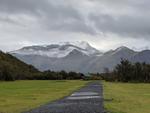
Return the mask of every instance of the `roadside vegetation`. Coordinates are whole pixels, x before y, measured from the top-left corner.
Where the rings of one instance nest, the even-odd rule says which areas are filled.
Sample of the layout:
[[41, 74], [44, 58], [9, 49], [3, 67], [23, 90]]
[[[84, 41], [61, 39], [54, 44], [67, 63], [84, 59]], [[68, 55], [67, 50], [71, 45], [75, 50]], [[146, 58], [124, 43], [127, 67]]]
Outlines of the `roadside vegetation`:
[[103, 82], [104, 86], [104, 94], [105, 102], [104, 100], [106, 110], [110, 111], [110, 113], [150, 113], [150, 84], [146, 83], [126, 83], [108, 82]]
[[59, 81], [51, 81], [49, 80], [41, 81], [35, 80], [37, 81], [30, 80], [32, 81], [25, 80], [27, 81], [22, 81], [4, 82], [0, 82], [0, 113], [19, 113], [39, 106], [47, 103], [48, 102], [53, 101], [57, 99], [61, 98], [68, 95], [69, 94], [73, 91], [78, 89], [88, 83], [87, 81], [74, 80], [66, 81], [65, 80]]

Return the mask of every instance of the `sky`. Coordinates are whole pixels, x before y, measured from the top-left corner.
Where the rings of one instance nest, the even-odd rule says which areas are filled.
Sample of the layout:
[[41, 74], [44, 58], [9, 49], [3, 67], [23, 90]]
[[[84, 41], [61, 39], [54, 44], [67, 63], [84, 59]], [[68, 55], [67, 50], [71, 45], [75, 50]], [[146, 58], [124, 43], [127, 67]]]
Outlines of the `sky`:
[[110, 49], [114, 49], [120, 46], [126, 46], [132, 49], [137, 50], [149, 49], [150, 47], [150, 0], [79, 0], [18, 0], [0, 0], [0, 50], [6, 51], [10, 51], [18, 49], [25, 46], [38, 45], [49, 44], [61, 42], [76, 41], [86, 41], [90, 43], [94, 47], [103, 51], [106, 51]]

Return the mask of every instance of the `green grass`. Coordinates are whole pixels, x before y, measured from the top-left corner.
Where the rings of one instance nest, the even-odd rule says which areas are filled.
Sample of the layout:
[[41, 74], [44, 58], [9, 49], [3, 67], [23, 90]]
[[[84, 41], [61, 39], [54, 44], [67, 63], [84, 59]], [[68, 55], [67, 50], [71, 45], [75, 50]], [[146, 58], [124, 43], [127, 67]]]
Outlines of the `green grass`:
[[39, 106], [48, 102], [53, 101], [57, 99], [61, 98], [69, 94], [73, 91], [83, 86], [88, 82], [86, 81], [75, 81], [71, 80], [69, 81], [24, 81], [6, 82], [0, 82], [0, 113], [19, 113]]
[[126, 83], [116, 83], [104, 82], [104, 92], [105, 104], [105, 108], [112, 113], [150, 113], [150, 84], [138, 83], [140, 84]]

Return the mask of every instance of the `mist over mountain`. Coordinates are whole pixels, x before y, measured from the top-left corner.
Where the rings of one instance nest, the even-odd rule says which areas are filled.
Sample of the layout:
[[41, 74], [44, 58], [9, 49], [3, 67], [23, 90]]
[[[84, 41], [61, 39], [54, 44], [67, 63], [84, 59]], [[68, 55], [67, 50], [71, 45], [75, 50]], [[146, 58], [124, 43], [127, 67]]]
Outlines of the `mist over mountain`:
[[121, 58], [127, 59], [133, 62], [143, 62], [150, 63], [150, 50], [146, 50], [139, 52], [137, 52], [133, 50], [123, 46], [118, 48], [114, 50], [110, 50], [110, 51], [104, 53], [91, 46], [89, 43], [85, 42], [62, 42], [62, 43], [47, 45], [30, 46], [14, 51], [10, 52], [12, 55], [18, 58], [26, 63], [34, 65], [37, 68], [43, 71], [46, 70], [50, 70], [59, 71], [63, 70], [68, 71], [73, 71], [86, 73], [91, 72], [103, 72], [105, 67], [106, 68], [112, 69], [120, 62]]

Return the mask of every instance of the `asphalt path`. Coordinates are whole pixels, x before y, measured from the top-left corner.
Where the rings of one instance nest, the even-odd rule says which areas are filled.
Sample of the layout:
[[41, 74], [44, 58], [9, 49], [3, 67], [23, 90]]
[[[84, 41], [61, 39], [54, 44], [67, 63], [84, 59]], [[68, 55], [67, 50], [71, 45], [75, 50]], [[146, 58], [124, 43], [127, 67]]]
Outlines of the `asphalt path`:
[[103, 89], [101, 84], [99, 83], [101, 82], [94, 82], [87, 84], [84, 88], [83, 86], [80, 90], [76, 91], [69, 96], [65, 97], [62, 99], [58, 100], [54, 102], [50, 102], [49, 104], [41, 106], [40, 107], [24, 113], [104, 113], [103, 102]]

